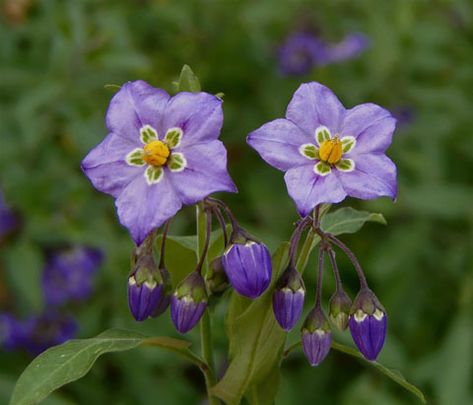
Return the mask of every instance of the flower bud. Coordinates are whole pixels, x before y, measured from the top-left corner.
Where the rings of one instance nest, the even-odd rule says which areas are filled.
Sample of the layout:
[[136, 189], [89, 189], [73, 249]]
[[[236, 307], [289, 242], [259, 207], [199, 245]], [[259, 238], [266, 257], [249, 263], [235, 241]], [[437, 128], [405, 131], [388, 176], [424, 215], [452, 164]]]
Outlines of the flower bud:
[[168, 270], [164, 267], [159, 269], [161, 277], [163, 281], [163, 289], [157, 304], [155, 308], [151, 313], [151, 317], [155, 318], [159, 316], [166, 311], [169, 306], [171, 301], [172, 291], [172, 287], [170, 275]]
[[201, 275], [196, 272], [192, 272], [178, 285], [171, 299], [171, 318], [178, 332], [185, 333], [192, 329], [198, 322], [202, 316], [207, 306], [207, 294], [205, 288], [205, 283]]
[[246, 232], [240, 229], [235, 231], [232, 235], [231, 244], [222, 257], [222, 261], [225, 271], [232, 286], [239, 294], [252, 299], [256, 298], [262, 294], [269, 286], [272, 272], [271, 257], [267, 248], [263, 243], [254, 241], [247, 236]]
[[387, 323], [387, 316], [383, 307], [373, 292], [367, 288], [363, 288], [358, 294], [352, 306], [349, 319], [349, 325], [351, 334], [354, 341], [359, 350], [364, 356], [368, 360], [374, 361], [383, 347], [386, 335]]
[[347, 330], [348, 323], [352, 302], [344, 290], [340, 289], [335, 292], [330, 299], [329, 304], [329, 315], [330, 319], [337, 328], [341, 331]]
[[293, 266], [289, 266], [284, 272], [278, 280], [272, 297], [273, 309], [276, 319], [282, 328], [287, 331], [292, 329], [300, 318], [303, 308], [305, 293], [306, 289], [301, 275]]
[[222, 293], [227, 289], [229, 284], [227, 276], [224, 270], [221, 256], [213, 259], [209, 266], [209, 268], [205, 278], [207, 287], [209, 293], [214, 295], [218, 295]]
[[321, 308], [313, 308], [305, 320], [301, 330], [302, 334], [302, 342], [304, 353], [311, 366], [318, 366], [323, 361], [330, 351], [332, 339], [332, 333], [328, 321]]
[[142, 321], [148, 318], [156, 307], [163, 293], [163, 279], [152, 257], [146, 254], [138, 260], [134, 270], [130, 276], [128, 282], [128, 301], [130, 310], [132, 314], [137, 321]]

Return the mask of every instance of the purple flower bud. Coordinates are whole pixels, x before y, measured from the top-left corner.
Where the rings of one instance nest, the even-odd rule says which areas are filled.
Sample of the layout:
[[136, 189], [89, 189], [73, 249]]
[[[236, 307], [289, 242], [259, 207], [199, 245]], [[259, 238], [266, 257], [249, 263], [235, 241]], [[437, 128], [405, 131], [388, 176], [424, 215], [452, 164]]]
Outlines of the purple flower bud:
[[302, 278], [299, 272], [294, 267], [289, 266], [280, 277], [277, 283], [272, 297], [273, 309], [276, 319], [282, 328], [287, 331], [291, 330], [295, 325], [299, 319], [302, 313], [306, 289]]
[[239, 294], [252, 299], [256, 298], [262, 294], [268, 287], [270, 283], [272, 273], [271, 256], [266, 246], [262, 243], [254, 241], [248, 236], [244, 230], [240, 229], [233, 232], [231, 239], [231, 244], [222, 257], [223, 267], [232, 286]]
[[367, 288], [363, 288], [358, 294], [353, 304], [349, 320], [349, 326], [352, 337], [356, 345], [365, 358], [372, 361], [376, 359], [384, 344], [387, 328], [387, 316], [383, 307], [373, 292]]
[[308, 315], [304, 322], [301, 332], [302, 332], [302, 342], [304, 353], [311, 366], [318, 366], [323, 361], [330, 351], [332, 339], [332, 333], [328, 322], [323, 312], [320, 308], [315, 307]]
[[142, 321], [148, 318], [153, 313], [162, 297], [164, 289], [164, 282], [161, 274], [157, 268], [152, 257], [147, 255], [140, 258], [137, 263], [133, 272], [130, 276], [128, 282], [128, 301], [130, 310], [132, 314], [137, 321]]
[[184, 279], [177, 287], [171, 299], [171, 318], [178, 332], [184, 334], [193, 328], [198, 322], [202, 316], [207, 306], [207, 294], [205, 288], [205, 283], [201, 275], [197, 272], [193, 272]]
[[206, 284], [209, 294], [215, 295], [219, 295], [223, 293], [227, 289], [229, 285], [228, 278], [224, 270], [221, 255], [213, 260], [209, 265], [208, 271], [205, 277]]
[[335, 292], [330, 299], [329, 304], [329, 315], [330, 319], [341, 332], [347, 329], [350, 312], [352, 304], [351, 300], [345, 292], [341, 289]]
[[171, 301], [172, 291], [172, 287], [170, 275], [168, 270], [164, 267], [159, 269], [163, 282], [163, 288], [162, 293], [158, 302], [155, 308], [151, 314], [151, 317], [155, 318], [159, 316], [164, 313], [169, 306]]

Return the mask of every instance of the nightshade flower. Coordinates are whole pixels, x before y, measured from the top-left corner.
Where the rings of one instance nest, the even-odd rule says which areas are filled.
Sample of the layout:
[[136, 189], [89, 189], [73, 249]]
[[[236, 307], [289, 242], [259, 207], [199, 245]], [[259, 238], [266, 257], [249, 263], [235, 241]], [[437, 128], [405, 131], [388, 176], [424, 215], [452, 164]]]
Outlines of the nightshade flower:
[[226, 170], [227, 158], [225, 148], [218, 138], [223, 121], [222, 100], [207, 93], [194, 93], [182, 92], [171, 98], [164, 90], [153, 87], [143, 81], [125, 83], [111, 101], [106, 118], [108, 136], [86, 156], [82, 163], [82, 169], [96, 188], [115, 197], [118, 215], [121, 223], [128, 228], [136, 244], [140, 245], [149, 233], [177, 213], [183, 204], [189, 205], [198, 202], [210, 194], [219, 191], [235, 192], [236, 188]]
[[353, 304], [349, 320], [349, 326], [352, 337], [356, 345], [365, 358], [372, 361], [376, 359], [384, 344], [387, 330], [387, 314], [377, 298], [371, 290], [364, 288], [358, 294]]
[[330, 89], [316, 82], [301, 85], [294, 95], [286, 111], [286, 118], [273, 120], [249, 134], [247, 141], [261, 156], [266, 162], [285, 173], [285, 180], [289, 195], [295, 202], [299, 212], [303, 216], [308, 215], [316, 205], [323, 203], [337, 203], [350, 196], [362, 199], [372, 199], [382, 196], [397, 197], [396, 166], [384, 153], [391, 143], [396, 121], [388, 111], [374, 104], [366, 103], [347, 110]]
[[332, 333], [328, 321], [320, 307], [314, 307], [309, 313], [305, 320], [301, 331], [302, 333], [302, 344], [304, 353], [311, 366], [318, 366], [326, 357], [330, 351], [332, 339]]
[[347, 60], [352, 59], [356, 57], [368, 48], [370, 44], [369, 38], [365, 35], [361, 33], [350, 33], [343, 38], [340, 42], [333, 44], [328, 47], [327, 54], [326, 58], [329, 63], [337, 62], [341, 62]]
[[182, 334], [186, 333], [192, 329], [197, 324], [207, 308], [207, 303], [208, 299], [204, 280], [200, 274], [196, 272], [193, 272], [180, 282], [171, 298], [171, 318], [177, 330]]
[[79, 301], [87, 299], [91, 294], [93, 290], [93, 276], [97, 271], [102, 261], [103, 256], [99, 250], [88, 247], [80, 246], [55, 252], [45, 266], [42, 277], [42, 283], [45, 299], [48, 304], [56, 306], [64, 304], [70, 301]]
[[226, 274], [232, 286], [239, 294], [252, 299], [259, 297], [268, 287], [271, 281], [272, 269], [271, 256], [268, 249], [263, 243], [253, 240], [246, 236], [246, 232], [240, 229], [233, 232], [231, 239], [231, 243], [222, 256], [222, 263]]
[[291, 330], [295, 325], [299, 319], [302, 313], [306, 289], [301, 275], [293, 266], [289, 266], [284, 272], [278, 280], [272, 297], [273, 309], [276, 319], [281, 327], [287, 331]]

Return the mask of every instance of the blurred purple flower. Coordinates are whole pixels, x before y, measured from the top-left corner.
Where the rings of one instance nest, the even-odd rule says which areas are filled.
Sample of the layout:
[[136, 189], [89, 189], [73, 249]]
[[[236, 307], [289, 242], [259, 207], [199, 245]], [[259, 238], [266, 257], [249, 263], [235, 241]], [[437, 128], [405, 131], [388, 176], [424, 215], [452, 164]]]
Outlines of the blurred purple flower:
[[3, 193], [0, 190], [0, 241], [10, 234], [16, 229], [19, 224], [19, 219], [17, 215], [8, 207], [4, 199]]
[[369, 47], [370, 43], [369, 38], [365, 35], [361, 33], [352, 33], [347, 35], [339, 42], [335, 44], [327, 45], [327, 59], [329, 63], [335, 62], [339, 62], [355, 58]]
[[53, 312], [48, 312], [37, 316], [33, 316], [23, 322], [22, 329], [23, 337], [21, 342], [24, 349], [35, 355], [39, 354], [50, 347], [61, 344], [74, 337], [78, 329], [78, 325], [72, 316]]
[[70, 316], [53, 312], [48, 312], [43, 314], [32, 316], [25, 320], [20, 320], [10, 314], [5, 313], [0, 315], [0, 345], [7, 350], [23, 349], [35, 355], [39, 354], [48, 348], [62, 343], [74, 337], [77, 330], [77, 322]]
[[408, 125], [414, 121], [416, 115], [414, 110], [412, 107], [406, 106], [399, 106], [394, 108], [393, 109], [393, 115], [397, 120], [398, 127], [399, 126], [403, 126]]
[[278, 51], [279, 68], [282, 73], [288, 75], [302, 75], [306, 74], [316, 65], [322, 65], [328, 63], [327, 47], [326, 43], [322, 41], [313, 34], [305, 32], [295, 32], [289, 36], [281, 46]]
[[278, 50], [278, 59], [280, 71], [284, 74], [297, 76], [309, 73], [313, 67], [348, 60], [357, 57], [360, 53], [367, 49], [370, 43], [369, 39], [366, 35], [359, 33], [353, 33], [349, 34], [339, 42], [332, 44], [311, 33], [298, 31], [290, 34]]
[[57, 306], [62, 305], [70, 301], [79, 301], [87, 299], [93, 291], [93, 276], [98, 269], [102, 261], [102, 254], [99, 250], [87, 247], [77, 246], [70, 249], [55, 252], [46, 265], [43, 272], [42, 279], [43, 290], [46, 302], [50, 305]]

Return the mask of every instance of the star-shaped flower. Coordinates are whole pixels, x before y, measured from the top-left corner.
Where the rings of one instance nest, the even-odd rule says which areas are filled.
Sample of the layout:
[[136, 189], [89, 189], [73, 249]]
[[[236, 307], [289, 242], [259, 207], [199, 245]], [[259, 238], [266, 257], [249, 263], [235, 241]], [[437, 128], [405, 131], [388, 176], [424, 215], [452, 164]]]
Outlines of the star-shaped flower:
[[285, 172], [285, 180], [289, 194], [296, 204], [299, 212], [302, 216], [308, 215], [316, 205], [323, 203], [337, 203], [350, 196], [362, 199], [372, 199], [382, 196], [388, 196], [394, 199], [397, 193], [396, 166], [384, 153], [391, 143], [396, 121], [388, 111], [374, 104], [366, 103], [347, 110], [330, 89], [316, 82], [301, 85], [294, 95], [287, 109], [285, 119], [277, 119], [266, 124], [249, 134], [247, 141], [261, 156], [265, 161], [276, 168]]
[[107, 113], [106, 122], [109, 135], [87, 155], [81, 164], [83, 170], [97, 190], [110, 194], [116, 198], [116, 205], [120, 222], [128, 228], [135, 242], [139, 245], [151, 231], [176, 214], [182, 206], [194, 204], [212, 193], [219, 191], [235, 192], [236, 188], [226, 169], [227, 161], [226, 149], [218, 139], [223, 121], [222, 102], [219, 98], [203, 92], [197, 93], [181, 92], [171, 98], [165, 90], [155, 88], [143, 81], [127, 82], [112, 99]]

